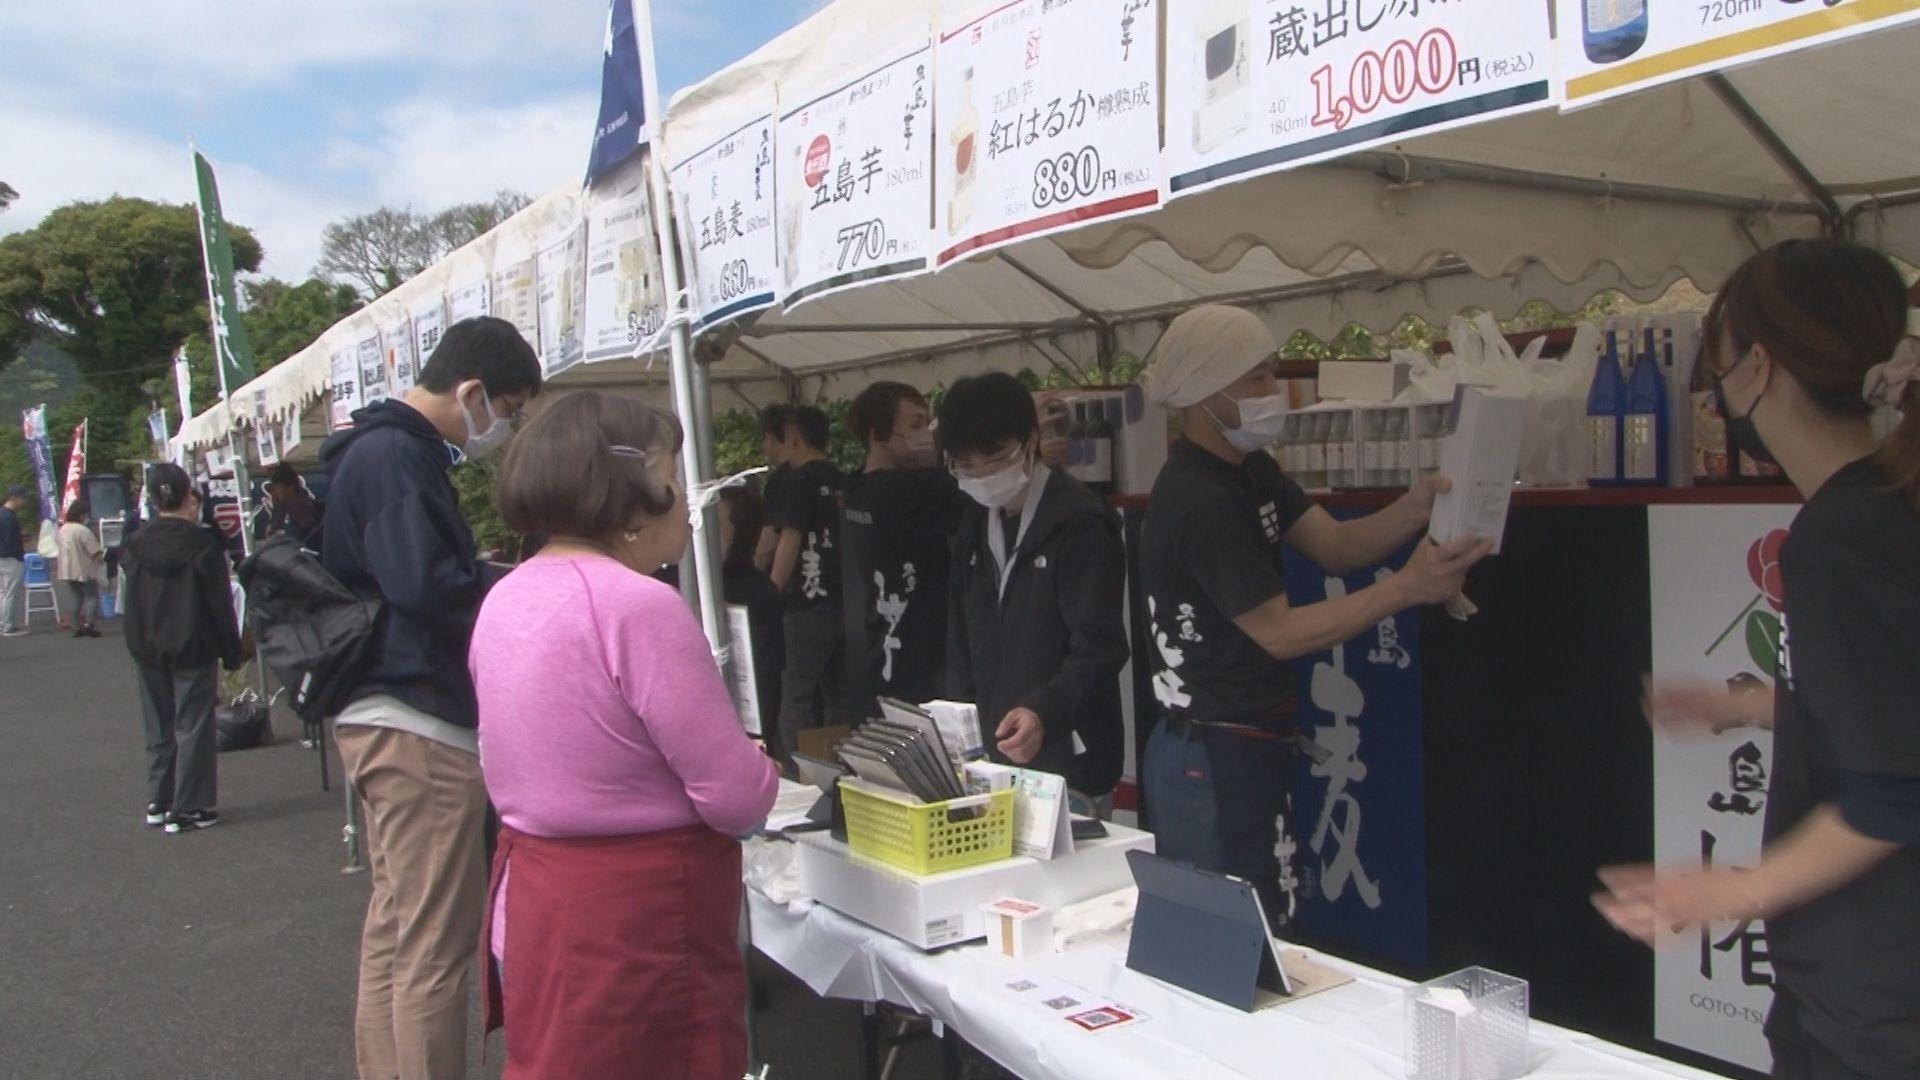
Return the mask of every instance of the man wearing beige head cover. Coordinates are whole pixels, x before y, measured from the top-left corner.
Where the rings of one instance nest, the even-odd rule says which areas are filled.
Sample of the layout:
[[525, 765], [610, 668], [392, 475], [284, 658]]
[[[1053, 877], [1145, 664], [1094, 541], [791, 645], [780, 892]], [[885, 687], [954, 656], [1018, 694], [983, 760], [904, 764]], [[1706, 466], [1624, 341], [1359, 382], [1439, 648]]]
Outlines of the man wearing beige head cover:
[[1147, 396], [1179, 414], [1182, 431], [1152, 492], [1141, 543], [1141, 571], [1156, 646], [1154, 688], [1164, 716], [1150, 737], [1143, 769], [1149, 816], [1161, 854], [1253, 882], [1270, 921], [1279, 926], [1288, 915], [1277, 851], [1294, 735], [1295, 687], [1289, 661], [1340, 645], [1408, 607], [1446, 601], [1461, 589], [1467, 570], [1490, 550], [1490, 541], [1470, 540], [1441, 547], [1423, 539], [1402, 569], [1361, 590], [1295, 609], [1286, 598], [1282, 552], [1289, 547], [1332, 574], [1345, 574], [1386, 560], [1426, 529], [1435, 495], [1449, 487], [1446, 480], [1430, 476], [1391, 505], [1367, 517], [1340, 522], [1316, 505], [1264, 450], [1278, 438], [1289, 406], [1273, 370], [1276, 342], [1260, 318], [1240, 309], [1208, 304], [1177, 317], [1162, 337], [1147, 375]]

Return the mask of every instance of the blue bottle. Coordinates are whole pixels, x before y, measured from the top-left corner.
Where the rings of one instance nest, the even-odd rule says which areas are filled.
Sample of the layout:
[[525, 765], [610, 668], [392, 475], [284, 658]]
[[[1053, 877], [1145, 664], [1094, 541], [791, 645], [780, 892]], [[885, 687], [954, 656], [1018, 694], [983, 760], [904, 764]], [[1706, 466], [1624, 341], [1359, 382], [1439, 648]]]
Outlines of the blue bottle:
[[1670, 458], [1669, 402], [1665, 375], [1659, 362], [1654, 330], [1650, 323], [1644, 328], [1642, 349], [1627, 384], [1626, 409], [1622, 430], [1622, 480], [1630, 484], [1668, 486], [1670, 479]]
[[1590, 486], [1610, 486], [1619, 484], [1623, 475], [1622, 434], [1627, 402], [1627, 387], [1621, 368], [1617, 333], [1610, 328], [1606, 335], [1606, 349], [1596, 368], [1587, 403], [1588, 449], [1587, 475]]
[[1583, 43], [1588, 60], [1596, 64], [1613, 63], [1632, 55], [1644, 45], [1648, 30], [1648, 0], [1584, 0]]

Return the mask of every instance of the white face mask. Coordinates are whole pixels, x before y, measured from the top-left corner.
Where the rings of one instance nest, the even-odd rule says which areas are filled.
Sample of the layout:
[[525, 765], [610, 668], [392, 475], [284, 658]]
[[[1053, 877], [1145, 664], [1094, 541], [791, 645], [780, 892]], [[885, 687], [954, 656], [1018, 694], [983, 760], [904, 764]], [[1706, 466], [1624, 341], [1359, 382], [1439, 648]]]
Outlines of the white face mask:
[[461, 405], [462, 413], [467, 428], [468, 436], [462, 448], [467, 460], [483, 458], [501, 446], [512, 434], [512, 427], [510, 422], [497, 416], [493, 411], [490, 398], [484, 386], [480, 386], [482, 412], [492, 421], [487, 429], [481, 430], [463, 401]]
[[996, 472], [980, 477], [956, 477], [961, 491], [984, 507], [1003, 509], [1013, 504], [1025, 493], [1030, 479], [1026, 460], [1023, 456]]
[[1235, 400], [1240, 416], [1240, 427], [1230, 428], [1209, 408], [1208, 415], [1215, 420], [1229, 444], [1242, 453], [1252, 453], [1272, 445], [1283, 434], [1285, 421], [1290, 410], [1287, 398], [1282, 394]]
[[937, 462], [937, 455], [934, 438], [931, 431], [923, 431], [915, 433], [904, 433], [899, 436], [901, 448], [898, 454], [901, 465], [908, 468], [932, 468]]

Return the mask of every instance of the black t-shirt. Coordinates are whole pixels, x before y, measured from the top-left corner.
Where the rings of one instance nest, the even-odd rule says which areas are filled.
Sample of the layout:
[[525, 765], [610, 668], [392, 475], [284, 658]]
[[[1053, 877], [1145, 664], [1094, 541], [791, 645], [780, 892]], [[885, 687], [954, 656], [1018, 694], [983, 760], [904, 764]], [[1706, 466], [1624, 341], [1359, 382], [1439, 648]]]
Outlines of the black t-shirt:
[[1154, 689], [1161, 706], [1191, 719], [1272, 725], [1292, 706], [1294, 683], [1290, 667], [1267, 653], [1231, 620], [1285, 593], [1282, 538], [1314, 504], [1266, 453], [1251, 454], [1237, 467], [1182, 438], [1174, 445], [1153, 489], [1141, 542], [1141, 574], [1150, 609], [1156, 645]]
[[[1842, 469], [1808, 501], [1796, 518], [1782, 553], [1785, 625], [1776, 695], [1774, 762], [1764, 833], [1768, 845], [1794, 829], [1819, 804], [1834, 803], [1855, 830], [1889, 839], [1914, 836], [1915, 821], [1889, 821], [1884, 807], [1864, 807], [1857, 798], [1864, 789], [1920, 783], [1920, 655], [1913, 646], [1920, 631], [1920, 520], [1869, 460]], [[1865, 876], [1768, 923], [1769, 947], [1779, 991], [1793, 996], [1807, 1034], [1854, 1069], [1872, 1076], [1920, 1076], [1920, 847], [1907, 844]]]
[[802, 533], [800, 552], [784, 593], [788, 610], [810, 610], [822, 605], [839, 606], [841, 596], [840, 509], [842, 478], [838, 469], [822, 458], [788, 470], [788, 478], [771, 481], [766, 499], [766, 524], [777, 529], [796, 529]]
[[847, 562], [846, 598], [857, 609], [853, 640], [863, 656], [864, 694], [892, 696], [916, 703], [939, 697], [945, 657], [951, 537], [970, 501], [944, 469], [872, 471], [847, 478], [843, 539]]

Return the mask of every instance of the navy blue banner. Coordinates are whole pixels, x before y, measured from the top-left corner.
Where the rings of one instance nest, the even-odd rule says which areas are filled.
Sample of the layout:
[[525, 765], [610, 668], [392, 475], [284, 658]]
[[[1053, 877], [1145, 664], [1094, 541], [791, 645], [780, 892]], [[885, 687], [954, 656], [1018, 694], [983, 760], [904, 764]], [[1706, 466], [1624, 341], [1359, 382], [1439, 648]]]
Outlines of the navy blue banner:
[[[1316, 944], [1420, 968], [1428, 958], [1420, 634], [1418, 611], [1391, 617], [1339, 649], [1296, 660], [1300, 732], [1320, 746], [1323, 760], [1298, 754], [1291, 786], [1292, 812], [1282, 847], [1292, 843], [1297, 926]], [[1287, 575], [1289, 601], [1297, 607], [1369, 587], [1390, 571], [1379, 566], [1337, 579], [1289, 552]], [[1406, 551], [1391, 562], [1400, 566]]]
[[586, 178], [589, 184], [627, 159], [647, 138], [647, 105], [638, 34], [632, 0], [611, 0], [604, 43], [601, 101]]

